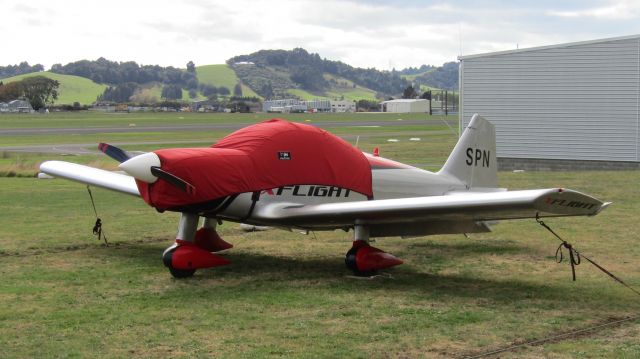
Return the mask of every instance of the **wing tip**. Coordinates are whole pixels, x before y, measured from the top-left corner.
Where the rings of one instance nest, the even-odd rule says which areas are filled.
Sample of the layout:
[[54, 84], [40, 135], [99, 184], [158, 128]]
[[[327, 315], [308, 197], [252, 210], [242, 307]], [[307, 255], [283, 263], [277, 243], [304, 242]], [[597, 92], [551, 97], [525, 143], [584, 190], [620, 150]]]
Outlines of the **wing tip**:
[[598, 214], [610, 206], [613, 202], [605, 202], [597, 209], [598, 210], [591, 215], [595, 215], [594, 216]]

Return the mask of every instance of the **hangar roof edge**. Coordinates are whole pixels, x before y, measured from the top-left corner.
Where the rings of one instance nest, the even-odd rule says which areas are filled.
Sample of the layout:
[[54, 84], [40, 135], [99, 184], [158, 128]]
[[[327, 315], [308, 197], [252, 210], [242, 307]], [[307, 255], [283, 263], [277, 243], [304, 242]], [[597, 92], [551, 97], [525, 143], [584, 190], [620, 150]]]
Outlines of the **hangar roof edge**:
[[631, 35], [616, 37], [582, 41], [558, 44], [526, 48], [520, 49], [508, 50], [484, 53], [468, 55], [458, 56], [458, 60], [460, 61], [477, 58], [517, 53], [533, 51], [567, 47], [600, 43], [606, 42], [626, 40], [633, 39], [640, 39], [640, 33], [635, 35]]

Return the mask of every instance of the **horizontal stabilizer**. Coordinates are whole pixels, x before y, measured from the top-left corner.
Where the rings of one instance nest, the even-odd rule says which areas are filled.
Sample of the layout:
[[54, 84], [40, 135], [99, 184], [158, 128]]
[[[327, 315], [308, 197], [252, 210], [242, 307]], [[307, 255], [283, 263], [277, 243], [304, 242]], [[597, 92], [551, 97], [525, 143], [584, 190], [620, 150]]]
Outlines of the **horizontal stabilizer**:
[[40, 166], [41, 172], [54, 177], [62, 178], [123, 193], [136, 196], [140, 196], [136, 183], [134, 178], [126, 175], [73, 163], [61, 161], [45, 161]]

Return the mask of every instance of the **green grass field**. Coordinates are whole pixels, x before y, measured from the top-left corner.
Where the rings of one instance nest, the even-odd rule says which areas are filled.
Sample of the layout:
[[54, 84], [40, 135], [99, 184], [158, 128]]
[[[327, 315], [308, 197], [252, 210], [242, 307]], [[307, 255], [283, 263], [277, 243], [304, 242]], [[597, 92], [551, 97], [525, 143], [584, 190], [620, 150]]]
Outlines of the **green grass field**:
[[25, 78], [40, 75], [56, 80], [60, 82], [59, 93], [58, 99], [55, 102], [55, 104], [72, 104], [77, 101], [78, 103], [88, 105], [96, 101], [97, 97], [104, 92], [106, 85], [98, 84], [86, 78], [77, 76], [58, 74], [46, 71], [46, 72], [33, 73], [16, 76], [1, 80], [6, 83], [15, 81], [19, 81]]
[[[104, 246], [90, 233], [95, 219], [85, 186], [61, 180], [39, 180], [32, 178], [0, 178], [0, 277], [0, 357], [233, 357], [352, 357], [359, 358], [416, 357], [441, 358], [462, 357], [533, 338], [538, 338], [639, 313], [637, 297], [585, 262], [577, 267], [578, 282], [572, 282], [569, 264], [556, 264], [553, 257], [558, 242], [533, 220], [502, 222], [486, 234], [377, 239], [375, 245], [403, 259], [406, 263], [389, 272], [390, 277], [367, 280], [350, 279], [342, 259], [350, 244], [350, 235], [340, 231], [305, 235], [277, 230], [243, 234], [234, 223], [225, 223], [219, 232], [236, 247], [224, 255], [233, 262], [230, 266], [198, 271], [193, 279], [173, 280], [161, 263], [161, 253], [174, 239], [178, 218], [175, 213], [159, 214], [136, 198], [94, 188], [97, 209], [111, 245]], [[602, 264], [634, 286], [640, 286], [640, 249], [636, 245], [640, 207], [640, 171], [608, 172], [499, 172], [500, 185], [513, 189], [563, 187], [582, 191], [615, 203], [599, 216], [588, 218], [558, 218], [545, 221], [584, 254]], [[351, 142], [360, 134], [359, 145], [365, 151], [379, 146], [382, 156], [411, 163], [441, 165], [455, 143], [456, 136], [433, 127], [393, 126], [395, 119], [389, 115], [389, 130], [357, 128], [360, 117], [353, 115], [354, 126], [332, 129]], [[569, 339], [501, 354], [499, 358], [635, 358], [640, 356], [640, 325], [638, 321]], [[105, 115], [79, 114], [77, 118], [33, 117], [33, 121], [54, 126], [108, 126], [113, 119]], [[184, 123], [254, 121], [250, 116], [206, 117], [193, 114], [183, 118]], [[134, 118], [141, 125], [176, 121], [168, 115], [141, 114]], [[156, 139], [172, 146], [176, 133], [141, 134], [134, 141]], [[104, 157], [70, 156], [75, 161], [100, 166], [114, 166]], [[0, 128], [11, 128], [31, 117], [0, 117]], [[336, 116], [290, 115], [292, 120], [328, 121]], [[18, 163], [14, 153], [0, 155], [0, 167]], [[157, 145], [130, 145], [128, 149], [148, 150]], [[113, 117], [119, 123], [126, 123], [135, 117]], [[50, 155], [31, 155], [34, 163]], [[386, 142], [390, 134], [401, 141], [394, 143]], [[408, 142], [408, 137], [421, 137], [421, 142]], [[5, 135], [1, 141], [21, 142]], [[68, 135], [58, 140], [71, 141], [75, 136]]]
[[[199, 82], [204, 84], [227, 87], [232, 92], [236, 84], [240, 81], [233, 70], [227, 64], [216, 64], [214, 65], [205, 65], [196, 67], [196, 72]], [[243, 96], [256, 97], [260, 97], [250, 88], [242, 83]]]

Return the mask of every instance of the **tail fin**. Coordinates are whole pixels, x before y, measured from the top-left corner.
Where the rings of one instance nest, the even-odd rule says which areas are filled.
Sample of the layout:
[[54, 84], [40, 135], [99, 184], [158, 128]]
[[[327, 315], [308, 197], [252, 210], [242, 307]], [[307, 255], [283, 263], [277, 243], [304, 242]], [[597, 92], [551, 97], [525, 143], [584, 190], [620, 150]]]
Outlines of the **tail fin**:
[[442, 168], [438, 173], [444, 175], [456, 178], [466, 184], [467, 188], [477, 187], [490, 188], [497, 187], [497, 165], [496, 150], [495, 127], [488, 121], [476, 114], [474, 114], [455, 147]]

